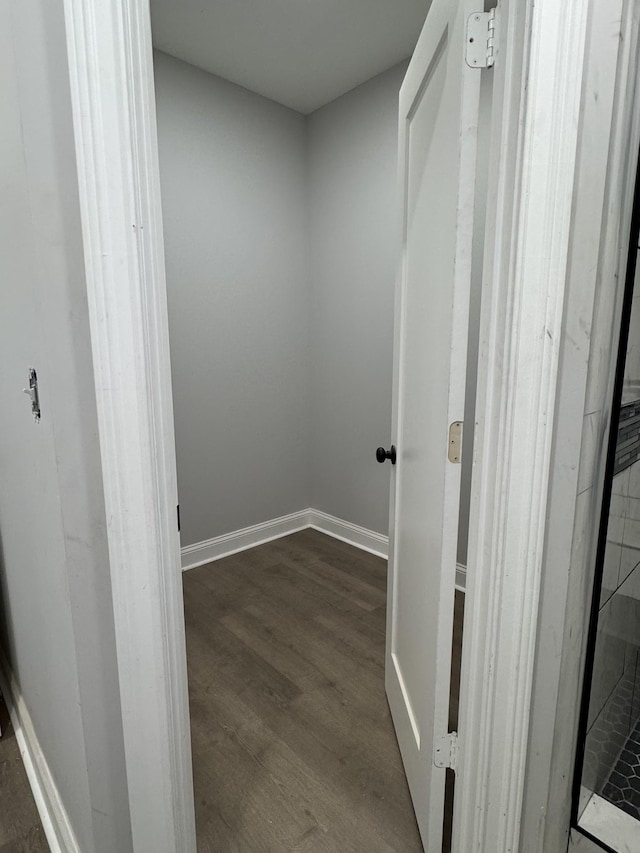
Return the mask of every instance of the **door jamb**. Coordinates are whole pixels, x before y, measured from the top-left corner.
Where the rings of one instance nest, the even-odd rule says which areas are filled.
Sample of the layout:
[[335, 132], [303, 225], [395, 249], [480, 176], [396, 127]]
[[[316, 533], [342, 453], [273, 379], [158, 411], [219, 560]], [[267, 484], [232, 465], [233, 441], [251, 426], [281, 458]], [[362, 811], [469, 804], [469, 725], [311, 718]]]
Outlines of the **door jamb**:
[[588, 1], [529, 0], [501, 4], [495, 73], [481, 319], [465, 615], [460, 698], [459, 761], [454, 808], [454, 851], [515, 851], [519, 849], [545, 531], [548, 489], [577, 151], [577, 131], [583, 81]]
[[[576, 199], [574, 244], [567, 312], [567, 333], [572, 344], [566, 347], [563, 366], [572, 381], [564, 380], [557, 417], [556, 460], [551, 492], [545, 559], [544, 595], [540, 604], [540, 620], [546, 627], [538, 641], [522, 839], [522, 851], [549, 849], [595, 850], [594, 844], [570, 826], [571, 799], [586, 640], [595, 563], [595, 538], [600, 516], [613, 378], [623, 289], [616, 281], [624, 282], [640, 131], [640, 64], [637, 59], [640, 18], [640, 3], [624, 0], [603, 4], [591, 0], [589, 81], [585, 83], [584, 101], [589, 144], [582, 155], [584, 175]], [[590, 349], [601, 355], [592, 361]], [[597, 106], [592, 93], [598, 92]]]
[[133, 845], [136, 851], [191, 853], [196, 850], [180, 551], [176, 517], [177, 495], [172, 398], [149, 4], [147, 0], [64, 0], [69, 70], [105, 502], [123, 730]]

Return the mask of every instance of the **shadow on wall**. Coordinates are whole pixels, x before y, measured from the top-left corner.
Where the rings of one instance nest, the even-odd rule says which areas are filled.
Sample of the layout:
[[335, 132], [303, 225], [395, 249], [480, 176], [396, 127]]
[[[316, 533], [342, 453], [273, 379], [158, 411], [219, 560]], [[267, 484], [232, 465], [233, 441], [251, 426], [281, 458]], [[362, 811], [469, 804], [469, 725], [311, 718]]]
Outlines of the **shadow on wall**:
[[3, 658], [9, 661], [11, 658], [13, 649], [11, 638], [13, 635], [13, 624], [11, 611], [8, 603], [9, 599], [6, 589], [7, 578], [4, 551], [2, 541], [2, 535], [0, 530], [0, 668], [4, 664]]

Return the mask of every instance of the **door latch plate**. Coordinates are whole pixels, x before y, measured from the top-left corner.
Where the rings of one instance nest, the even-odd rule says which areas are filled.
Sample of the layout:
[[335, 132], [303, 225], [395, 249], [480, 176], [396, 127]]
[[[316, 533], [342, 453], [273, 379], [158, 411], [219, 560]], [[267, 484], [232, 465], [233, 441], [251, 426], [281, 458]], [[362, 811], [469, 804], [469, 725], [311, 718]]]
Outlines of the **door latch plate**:
[[461, 463], [462, 447], [462, 441], [463, 421], [455, 421], [449, 426], [448, 449], [448, 458], [451, 463]]
[[36, 370], [30, 367], [28, 376], [29, 378], [29, 387], [23, 389], [23, 393], [29, 396], [31, 403], [31, 409], [35, 421], [39, 422], [41, 417], [41, 413], [39, 401], [38, 384]]

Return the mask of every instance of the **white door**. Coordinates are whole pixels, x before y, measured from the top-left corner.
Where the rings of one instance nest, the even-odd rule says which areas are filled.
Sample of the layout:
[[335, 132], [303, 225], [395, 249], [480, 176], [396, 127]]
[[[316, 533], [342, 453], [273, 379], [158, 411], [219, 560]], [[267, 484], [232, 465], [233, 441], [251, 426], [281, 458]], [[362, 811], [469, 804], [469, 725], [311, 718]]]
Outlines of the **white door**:
[[473, 10], [468, 0], [434, 0], [400, 93], [399, 161], [402, 198], [402, 244], [397, 295], [393, 443], [397, 449], [397, 462], [392, 473], [389, 587], [387, 630], [386, 683], [388, 697], [423, 843], [428, 853], [441, 852], [443, 825], [445, 769], [434, 765], [434, 747], [447, 735], [461, 464], [448, 458], [449, 425], [463, 420], [474, 197], [477, 120], [481, 71], [464, 63], [466, 21]]

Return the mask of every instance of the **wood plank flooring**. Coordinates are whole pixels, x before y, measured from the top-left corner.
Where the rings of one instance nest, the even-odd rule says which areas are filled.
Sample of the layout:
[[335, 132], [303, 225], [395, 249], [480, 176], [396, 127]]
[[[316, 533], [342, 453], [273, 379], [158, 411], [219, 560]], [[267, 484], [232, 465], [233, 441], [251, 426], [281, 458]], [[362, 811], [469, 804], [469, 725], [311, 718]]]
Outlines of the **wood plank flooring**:
[[384, 691], [386, 562], [317, 532], [307, 530], [185, 573], [184, 582], [198, 848], [201, 853], [309, 852], [320, 853], [411, 853], [422, 849]]
[[[422, 850], [384, 692], [384, 661], [386, 562], [310, 529], [184, 574], [198, 847], [201, 853], [287, 853], [369, 853]], [[0, 853], [45, 853], [49, 850], [14, 735], [0, 701], [3, 736], [0, 740]], [[452, 675], [455, 684], [459, 678], [463, 596], [458, 595], [456, 605]], [[457, 699], [453, 696], [450, 728], [456, 725]]]

